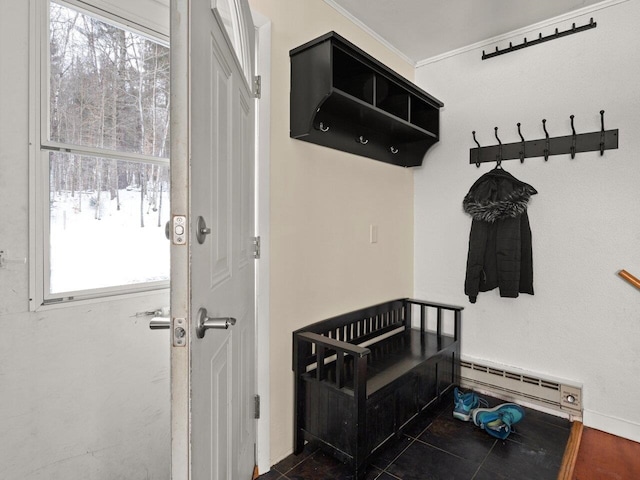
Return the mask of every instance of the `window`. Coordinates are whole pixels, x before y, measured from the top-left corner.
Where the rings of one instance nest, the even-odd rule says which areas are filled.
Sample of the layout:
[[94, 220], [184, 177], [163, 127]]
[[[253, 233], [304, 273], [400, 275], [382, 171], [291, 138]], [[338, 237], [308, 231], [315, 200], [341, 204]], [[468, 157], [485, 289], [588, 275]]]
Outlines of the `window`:
[[214, 0], [211, 5], [215, 5], [214, 12], [218, 17], [223, 26], [229, 41], [230, 45], [249, 84], [252, 85], [252, 70], [253, 60], [251, 57], [251, 49], [247, 46], [254, 43], [254, 39], [253, 32], [246, 29], [247, 22], [243, 21], [246, 17], [250, 17], [251, 13], [245, 10], [246, 6], [237, 0]]
[[37, 186], [47, 191], [37, 203], [36, 210], [38, 245], [42, 245], [40, 277], [36, 286], [42, 304], [167, 287], [169, 276], [169, 243], [164, 234], [164, 227], [169, 218], [169, 48], [162, 41], [61, 2], [50, 1], [48, 12], [48, 38], [42, 40], [40, 87], [40, 148], [36, 155]]

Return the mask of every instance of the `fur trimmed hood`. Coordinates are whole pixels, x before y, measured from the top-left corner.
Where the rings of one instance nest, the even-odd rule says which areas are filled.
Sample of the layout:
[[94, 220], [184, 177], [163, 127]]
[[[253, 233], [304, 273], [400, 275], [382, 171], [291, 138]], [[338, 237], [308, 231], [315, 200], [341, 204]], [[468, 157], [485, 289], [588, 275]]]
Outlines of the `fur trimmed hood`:
[[514, 218], [526, 212], [528, 202], [531, 196], [538, 192], [530, 185], [520, 181], [504, 170], [496, 168], [480, 177], [470, 189], [463, 201], [463, 210], [477, 220], [492, 223], [503, 218]]

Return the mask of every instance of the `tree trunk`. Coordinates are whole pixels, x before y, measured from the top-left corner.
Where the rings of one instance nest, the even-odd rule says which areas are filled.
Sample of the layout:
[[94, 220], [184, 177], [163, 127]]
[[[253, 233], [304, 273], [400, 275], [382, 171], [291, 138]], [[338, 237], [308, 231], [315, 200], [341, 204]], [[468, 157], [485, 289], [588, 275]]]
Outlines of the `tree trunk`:
[[163, 191], [162, 187], [163, 185], [162, 181], [160, 181], [159, 190], [158, 212], [158, 219], [157, 226], [160, 227], [162, 226], [162, 195]]
[[100, 213], [101, 201], [102, 165], [102, 161], [97, 157], [95, 168], [95, 179], [96, 191], [95, 214], [94, 218], [97, 220], [101, 219]]
[[144, 205], [145, 187], [146, 181], [144, 173], [144, 165], [139, 163], [140, 190], [140, 226], [144, 229]]

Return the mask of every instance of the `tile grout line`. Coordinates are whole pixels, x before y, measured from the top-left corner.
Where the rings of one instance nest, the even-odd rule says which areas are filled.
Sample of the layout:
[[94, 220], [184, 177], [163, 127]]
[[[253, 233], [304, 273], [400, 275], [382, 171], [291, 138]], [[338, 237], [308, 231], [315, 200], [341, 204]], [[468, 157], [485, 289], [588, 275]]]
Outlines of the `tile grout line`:
[[381, 469], [384, 471], [391, 465], [403, 454], [407, 451], [407, 449], [417, 441], [417, 438], [413, 438], [407, 435], [404, 435], [408, 438], [412, 439], [406, 447], [397, 455]]
[[388, 470], [382, 470], [380, 474], [373, 480], [375, 480], [379, 479], [381, 475], [385, 474], [394, 478], [394, 479], [401, 480], [403, 479], [400, 477], [398, 477], [392, 473], [387, 471]]
[[407, 451], [407, 449], [417, 441], [424, 444], [425, 443], [421, 441], [417, 438], [420, 436], [431, 427], [431, 426], [438, 417], [444, 413], [444, 409], [440, 414], [436, 415], [423, 430], [422, 429], [416, 437], [406, 434], [403, 435], [411, 440], [408, 445], [397, 455], [389, 462], [388, 462], [386, 466], [382, 468], [380, 474], [373, 480], [377, 480], [381, 475], [386, 474], [391, 476], [396, 479], [403, 480], [387, 470], [399, 457]]
[[[304, 458], [299, 461], [285, 471], [278, 470], [275, 466], [271, 467], [278, 472], [283, 476], [284, 476], [307, 460], [316, 455], [320, 449], [317, 449], [311, 453]], [[276, 479], [279, 480], [281, 479]]]
[[420, 439], [416, 439], [416, 441], [421, 443], [421, 444], [437, 450], [442, 452], [459, 459], [464, 460], [468, 460], [468, 459], [437, 446]]
[[496, 438], [488, 452], [480, 463], [474, 474], [470, 480], [474, 480], [480, 471], [482, 467], [491, 453], [495, 447], [498, 441]]
[[[374, 480], [378, 479], [381, 475], [386, 474], [391, 476], [396, 479], [403, 480], [393, 474], [387, 471], [387, 470], [401, 455], [405, 453], [407, 449], [417, 441], [417, 438], [414, 438], [408, 435], [404, 435], [411, 440], [407, 446], [397, 455], [390, 461], [385, 465], [387, 466], [380, 468], [381, 472], [376, 476]], [[374, 464], [371, 465], [375, 466]]]

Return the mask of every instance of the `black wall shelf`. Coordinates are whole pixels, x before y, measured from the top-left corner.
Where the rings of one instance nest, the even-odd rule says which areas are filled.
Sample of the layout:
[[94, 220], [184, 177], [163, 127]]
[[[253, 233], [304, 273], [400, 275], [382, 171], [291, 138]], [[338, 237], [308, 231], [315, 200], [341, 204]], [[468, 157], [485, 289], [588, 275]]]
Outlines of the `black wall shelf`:
[[439, 139], [439, 109], [444, 104], [428, 94], [336, 33], [331, 32], [290, 51], [291, 66], [290, 119], [290, 137], [405, 167], [421, 165], [425, 153]]

